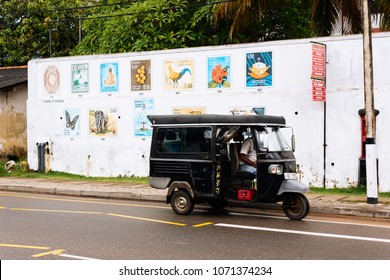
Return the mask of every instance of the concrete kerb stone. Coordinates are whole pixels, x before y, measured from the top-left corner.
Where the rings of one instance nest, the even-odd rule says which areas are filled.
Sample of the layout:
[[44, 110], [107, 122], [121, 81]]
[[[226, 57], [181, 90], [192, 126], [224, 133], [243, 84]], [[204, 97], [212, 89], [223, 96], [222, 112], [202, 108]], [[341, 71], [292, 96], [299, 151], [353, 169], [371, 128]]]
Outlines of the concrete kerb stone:
[[[166, 201], [166, 192], [163, 190], [157, 190], [145, 185], [136, 185], [136, 187], [116, 186], [109, 187], [99, 184], [90, 185], [80, 184], [83, 186], [68, 185], [64, 183], [53, 186], [53, 184], [26, 185], [23, 181], [15, 185], [5, 184], [0, 185], [0, 190], [6, 191], [60, 195], [103, 198], [126, 199], [142, 200], [147, 201]], [[355, 216], [390, 219], [390, 211], [387, 204], [367, 205], [362, 202], [348, 201], [348, 198], [339, 196], [340, 199], [319, 195], [309, 195], [309, 199], [311, 206], [310, 212], [315, 213], [320, 213], [338, 215]], [[276, 205], [268, 205], [264, 207], [270, 210], [275, 209], [281, 209], [280, 204]]]

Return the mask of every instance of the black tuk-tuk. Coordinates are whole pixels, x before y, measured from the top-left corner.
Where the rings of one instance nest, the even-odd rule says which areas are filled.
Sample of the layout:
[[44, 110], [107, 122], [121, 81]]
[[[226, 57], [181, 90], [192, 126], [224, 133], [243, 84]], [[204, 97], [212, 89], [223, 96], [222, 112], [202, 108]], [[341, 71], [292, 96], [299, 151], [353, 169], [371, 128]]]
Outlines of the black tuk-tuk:
[[[148, 115], [153, 127], [150, 157], [150, 185], [155, 188], [162, 189], [168, 188], [167, 195], [167, 201], [176, 213], [184, 215], [190, 214], [197, 203], [207, 203], [214, 208], [222, 209], [229, 202], [235, 202], [245, 206], [254, 207], [268, 203], [282, 202], [282, 207], [285, 213], [290, 219], [297, 220], [303, 219], [309, 213], [309, 202], [302, 192], [309, 192], [309, 187], [298, 181], [296, 173], [296, 162], [293, 152], [295, 144], [292, 128], [286, 126], [285, 117], [277, 116], [253, 115]], [[257, 173], [255, 177], [251, 172], [240, 170], [240, 148], [244, 140], [252, 136], [253, 146], [257, 155]], [[289, 136], [292, 141], [287, 142], [285, 136]]]

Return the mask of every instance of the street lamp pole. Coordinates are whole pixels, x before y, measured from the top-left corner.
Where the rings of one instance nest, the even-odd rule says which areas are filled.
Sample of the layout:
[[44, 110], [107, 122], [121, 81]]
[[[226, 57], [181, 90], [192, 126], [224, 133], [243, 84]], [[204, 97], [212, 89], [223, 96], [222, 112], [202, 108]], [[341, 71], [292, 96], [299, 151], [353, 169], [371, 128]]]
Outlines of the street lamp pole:
[[376, 131], [374, 104], [373, 77], [372, 48], [371, 18], [371, 15], [368, 0], [362, 0], [363, 24], [363, 44], [364, 66], [364, 93], [366, 121], [365, 125], [366, 127], [366, 141], [365, 145], [366, 149], [366, 159], [367, 203], [370, 204], [378, 204], [378, 193], [377, 170]]

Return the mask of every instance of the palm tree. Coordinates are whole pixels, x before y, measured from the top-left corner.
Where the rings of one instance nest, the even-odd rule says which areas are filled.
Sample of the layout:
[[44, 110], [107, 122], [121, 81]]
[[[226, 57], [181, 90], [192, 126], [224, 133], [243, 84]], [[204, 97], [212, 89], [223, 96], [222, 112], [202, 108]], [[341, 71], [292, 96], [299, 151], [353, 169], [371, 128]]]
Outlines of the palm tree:
[[[317, 36], [328, 36], [340, 30], [342, 34], [348, 34], [361, 33], [363, 20], [361, 12], [362, 8], [361, 4], [363, 0], [308, 0], [300, 2], [310, 2], [311, 8], [311, 18], [315, 32]], [[215, 5], [214, 10], [213, 18], [215, 25], [219, 22], [227, 21], [231, 22], [229, 36], [230, 41], [236, 34], [246, 34], [250, 37], [256, 37], [249, 34], [254, 32], [255, 27], [263, 18], [267, 10], [276, 9], [282, 4], [286, 4], [286, 1], [276, 0], [272, 1], [260, 0], [233, 0], [220, 3]], [[380, 17], [381, 30], [390, 30], [390, 0], [368, 0], [372, 3], [372, 8], [376, 15]]]
[[310, 15], [310, 10], [308, 5], [311, 0], [274, 0], [270, 1], [262, 0], [226, 0], [214, 5], [213, 21], [216, 26], [219, 23], [230, 24], [229, 36], [228, 37], [231, 42], [233, 38], [237, 39], [241, 42], [250, 41], [260, 41], [291, 38], [301, 38], [309, 35], [310, 29], [308, 22]]
[[[222, 21], [232, 21], [229, 34], [229, 40], [233, 41], [233, 35], [243, 30], [248, 30], [252, 29], [253, 23], [259, 21], [261, 18], [261, 13], [265, 10], [267, 2], [264, 0], [237, 0], [235, 1], [228, 1], [220, 3], [215, 5], [214, 10], [213, 20], [215, 24]], [[268, 1], [272, 3], [274, 1]]]
[[[351, 34], [362, 33], [362, 24], [363, 20], [362, 15], [362, 0], [312, 0], [312, 19], [316, 33], [320, 36], [326, 36], [330, 35], [339, 29], [341, 29], [341, 34]], [[381, 29], [386, 30], [389, 28], [390, 0], [369, 0], [371, 8], [375, 13], [375, 16], [380, 16], [381, 22]]]

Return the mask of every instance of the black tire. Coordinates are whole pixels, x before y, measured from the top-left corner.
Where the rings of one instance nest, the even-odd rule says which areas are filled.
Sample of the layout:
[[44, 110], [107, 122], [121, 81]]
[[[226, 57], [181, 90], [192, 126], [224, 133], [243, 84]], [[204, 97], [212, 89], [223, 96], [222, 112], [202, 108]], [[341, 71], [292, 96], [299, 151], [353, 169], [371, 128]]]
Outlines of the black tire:
[[222, 210], [225, 206], [226, 208], [227, 202], [225, 199], [211, 199], [208, 203], [213, 209], [218, 210]]
[[300, 220], [306, 217], [306, 216], [309, 212], [310, 208], [310, 205], [308, 200], [303, 194], [299, 193], [287, 193], [283, 201], [283, 209], [286, 216], [292, 220]]
[[193, 211], [194, 205], [194, 201], [187, 191], [183, 190], [178, 190], [173, 193], [171, 197], [171, 206], [175, 213], [179, 214], [180, 215], [188, 215]]

